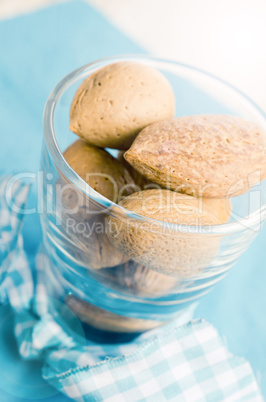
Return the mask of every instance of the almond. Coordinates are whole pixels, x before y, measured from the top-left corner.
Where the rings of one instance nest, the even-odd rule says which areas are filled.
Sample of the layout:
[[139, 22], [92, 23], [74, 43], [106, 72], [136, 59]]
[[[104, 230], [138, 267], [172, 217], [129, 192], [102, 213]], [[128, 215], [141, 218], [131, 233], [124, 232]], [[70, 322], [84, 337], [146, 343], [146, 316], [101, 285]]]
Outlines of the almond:
[[148, 125], [154, 122], [173, 117], [175, 108], [175, 100], [172, 88], [167, 80], [162, 73], [149, 66], [133, 62], [119, 62], [105, 67], [97, 71], [86, 79], [80, 86], [75, 95], [71, 106], [70, 115], [70, 130], [78, 135], [89, 143], [103, 148], [128, 149], [139, 131]]
[[[108, 217], [108, 235], [111, 242], [115, 247], [137, 262], [164, 274], [184, 278], [194, 276], [209, 266], [217, 254], [219, 249], [220, 238], [212, 235], [212, 226], [222, 223], [214, 206], [207, 205], [203, 200], [199, 200], [193, 197], [167, 190], [144, 190], [124, 198], [119, 205], [135, 213], [143, 216], [143, 220], [131, 218], [132, 219], [119, 220], [112, 216]], [[170, 225], [162, 225], [161, 222], [179, 225], [179, 231], [175, 231]], [[195, 227], [200, 232], [195, 234]], [[148, 220], [144, 217], [151, 218]]]
[[256, 124], [237, 117], [221, 115], [202, 115], [198, 116], [181, 117], [152, 124], [141, 131], [128, 151], [124, 155], [125, 159], [137, 170], [147, 178], [166, 188], [191, 195], [210, 198], [225, 198], [239, 195], [247, 191], [254, 185], [266, 178], [266, 133]]

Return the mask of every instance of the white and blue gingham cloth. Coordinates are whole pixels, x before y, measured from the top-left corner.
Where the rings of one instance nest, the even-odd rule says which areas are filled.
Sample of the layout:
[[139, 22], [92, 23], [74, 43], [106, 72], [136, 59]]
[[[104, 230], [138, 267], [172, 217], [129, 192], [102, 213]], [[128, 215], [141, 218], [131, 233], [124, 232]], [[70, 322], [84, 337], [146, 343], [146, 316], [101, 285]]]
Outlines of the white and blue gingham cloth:
[[162, 402], [167, 401], [208, 401], [212, 402], [225, 401], [263, 401], [258, 386], [250, 365], [243, 359], [230, 354], [215, 329], [208, 323], [202, 320], [195, 320], [179, 327], [172, 323], [162, 329], [154, 330], [139, 336], [130, 342], [118, 345], [96, 343], [81, 337], [76, 337], [61, 323], [52, 316], [49, 309], [49, 299], [44, 285], [43, 276], [45, 260], [40, 252], [38, 256], [36, 284], [34, 282], [24, 250], [20, 231], [23, 214], [19, 212], [26, 200], [29, 186], [17, 181], [13, 197], [6, 200], [6, 186], [8, 182], [8, 178], [0, 180], [0, 302], [9, 302], [15, 314], [14, 330], [21, 356], [25, 359], [43, 359], [43, 376], [49, 383], [69, 397], [79, 401], [133, 402], [138, 401]]

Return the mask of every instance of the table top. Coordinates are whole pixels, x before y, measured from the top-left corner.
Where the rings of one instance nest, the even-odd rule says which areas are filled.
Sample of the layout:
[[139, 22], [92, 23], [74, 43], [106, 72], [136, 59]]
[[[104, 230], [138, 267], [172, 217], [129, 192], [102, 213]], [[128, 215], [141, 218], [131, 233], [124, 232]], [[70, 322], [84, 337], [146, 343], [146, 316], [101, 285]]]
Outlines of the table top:
[[[261, 51], [262, 44], [266, 39], [266, 2], [262, 0], [225, 0], [218, 2], [213, 2], [209, 0], [166, 0], [133, 0], [84, 0], [98, 9], [118, 28], [125, 34], [149, 52], [157, 56], [175, 60], [195, 66], [222, 78], [240, 89], [250, 97], [266, 112], [266, 99], [265, 95], [266, 79], [266, 52]], [[0, 0], [0, 18], [7, 18], [67, 0]]]

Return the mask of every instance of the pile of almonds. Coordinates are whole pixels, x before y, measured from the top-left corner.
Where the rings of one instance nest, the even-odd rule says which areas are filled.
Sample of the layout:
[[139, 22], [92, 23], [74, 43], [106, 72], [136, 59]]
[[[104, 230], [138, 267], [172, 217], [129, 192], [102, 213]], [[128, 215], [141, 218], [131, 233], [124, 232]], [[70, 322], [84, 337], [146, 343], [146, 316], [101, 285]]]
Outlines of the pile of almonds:
[[[230, 219], [231, 205], [230, 198], [244, 193], [260, 180], [266, 179], [266, 134], [260, 127], [239, 117], [223, 115], [198, 115], [175, 118], [175, 97], [170, 84], [163, 74], [150, 66], [133, 62], [119, 62], [100, 69], [86, 79], [77, 90], [72, 103], [70, 113], [70, 130], [81, 137], [65, 151], [64, 156], [67, 162], [83, 180], [105, 197], [125, 208], [144, 217], [169, 224], [176, 224], [199, 228], [226, 223]], [[219, 250], [219, 238], [210, 235], [166, 231], [150, 229], [130, 220], [122, 220], [110, 215], [100, 214], [89, 217], [82, 205], [74, 217], [77, 222], [98, 220], [108, 229], [102, 234], [93, 233], [88, 236], [72, 233], [86, 252], [86, 263], [90, 269], [101, 269], [119, 266], [118, 282], [124, 281], [129, 261], [135, 260], [135, 274], [131, 273], [130, 287], [138, 275], [142, 295], [158, 296], [171, 290], [178, 279], [196, 275], [210, 264]], [[63, 203], [65, 207], [71, 207], [72, 192], [64, 193]], [[105, 148], [119, 149], [118, 157], [114, 158]], [[146, 272], [146, 292], [139, 272]], [[158, 286], [157, 274], [162, 285]]]

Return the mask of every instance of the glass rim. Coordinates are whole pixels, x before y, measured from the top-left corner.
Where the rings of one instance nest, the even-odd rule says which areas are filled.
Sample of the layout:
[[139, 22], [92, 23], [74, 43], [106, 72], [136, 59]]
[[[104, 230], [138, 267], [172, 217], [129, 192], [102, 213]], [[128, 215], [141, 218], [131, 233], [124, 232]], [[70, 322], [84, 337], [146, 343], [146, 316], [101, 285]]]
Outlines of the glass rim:
[[[88, 72], [92, 73], [102, 67], [109, 64], [127, 60], [145, 62], [150, 65], [156, 64], [168, 67], [169, 72], [177, 67], [195, 74], [200, 75], [223, 86], [243, 100], [258, 113], [264, 122], [266, 128], [266, 114], [257, 104], [241, 91], [224, 80], [217, 77], [198, 68], [172, 60], [145, 55], [134, 55], [130, 54], [110, 57], [106, 57], [85, 65], [73, 71], [66, 76], [54, 87], [47, 100], [44, 108], [43, 119], [44, 140], [48, 150], [56, 166], [66, 178], [86, 196], [91, 200], [97, 204], [108, 210], [108, 213], [118, 218], [128, 218], [132, 220], [145, 221], [157, 225], [170, 231], [185, 233], [190, 233], [190, 229], [192, 225], [176, 224], [158, 220], [138, 214], [128, 210], [103, 196], [87, 184], [70, 166], [66, 161], [60, 149], [57, 141], [53, 123], [54, 112], [57, 102], [65, 91], [78, 79], [79, 79]], [[251, 228], [266, 221], [266, 202], [263, 205], [247, 217], [244, 217], [234, 221], [216, 225], [207, 225], [211, 229], [211, 235], [227, 235], [235, 233], [246, 228]], [[200, 235], [204, 234], [202, 230], [204, 225], [193, 226], [193, 235], [199, 234]]]

